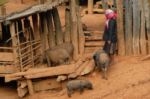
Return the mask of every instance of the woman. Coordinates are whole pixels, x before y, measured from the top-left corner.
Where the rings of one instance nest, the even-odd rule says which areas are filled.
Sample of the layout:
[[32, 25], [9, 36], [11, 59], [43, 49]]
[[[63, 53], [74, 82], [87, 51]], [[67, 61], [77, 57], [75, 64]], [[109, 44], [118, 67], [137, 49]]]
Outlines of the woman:
[[103, 50], [110, 55], [113, 55], [115, 53], [116, 49], [117, 37], [117, 32], [116, 34], [117, 30], [116, 17], [116, 13], [112, 10], [111, 9], [107, 9], [105, 12], [106, 20], [105, 28], [104, 32], [103, 39], [105, 42], [105, 44]]

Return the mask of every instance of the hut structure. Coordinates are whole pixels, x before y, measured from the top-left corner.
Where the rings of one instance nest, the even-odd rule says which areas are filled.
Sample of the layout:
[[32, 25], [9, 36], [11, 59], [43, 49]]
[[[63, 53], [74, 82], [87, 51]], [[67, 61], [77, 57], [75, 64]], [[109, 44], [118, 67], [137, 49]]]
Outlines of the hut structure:
[[[32, 80], [29, 78], [24, 79], [24, 77], [28, 75], [33, 76], [32, 72], [33, 73], [41, 73], [41, 70], [44, 74], [33, 75], [35, 76], [31, 79], [38, 78], [52, 76], [64, 74], [71, 73], [74, 71], [74, 66], [64, 66], [52, 68], [46, 66], [44, 69], [37, 70], [32, 70], [33, 68], [35, 69], [43, 63], [43, 59], [45, 58], [45, 50], [49, 48], [52, 48], [58, 45], [62, 44], [66, 42], [70, 42], [74, 45], [73, 59], [76, 60], [81, 56], [83, 55], [84, 51], [84, 36], [80, 19], [79, 2], [76, 1], [78, 0], [49, 0], [45, 3], [44, 0], [40, 0], [40, 4], [36, 5], [33, 6], [23, 10], [23, 11], [12, 13], [8, 15], [2, 16], [0, 20], [0, 40], [1, 38], [0, 47], [0, 75], [1, 77], [5, 77], [5, 82], [9, 82], [15, 80], [17, 80], [18, 84], [18, 88], [17, 89], [19, 97], [23, 97], [28, 91], [31, 95], [35, 92], [33, 87]], [[65, 32], [62, 31], [61, 23], [60, 18], [57, 7], [62, 4], [66, 4], [65, 15], [66, 20], [65, 23]], [[26, 83], [24, 87], [21, 87], [24, 85], [24, 81]], [[7, 35], [9, 37], [3, 37]], [[3, 39], [3, 38], [7, 38], [8, 39]], [[4, 34], [7, 33], [6, 35]]]

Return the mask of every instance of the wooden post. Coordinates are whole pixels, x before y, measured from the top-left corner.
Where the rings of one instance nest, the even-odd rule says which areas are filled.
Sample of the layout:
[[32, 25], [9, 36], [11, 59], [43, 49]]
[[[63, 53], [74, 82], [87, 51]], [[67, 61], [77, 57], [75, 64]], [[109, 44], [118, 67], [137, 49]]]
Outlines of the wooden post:
[[[10, 33], [11, 33], [11, 38], [12, 38], [12, 47], [14, 47], [13, 49], [13, 54], [14, 54], [14, 64], [15, 64], [15, 66], [19, 66], [19, 64], [18, 64], [18, 59], [17, 58], [18, 57], [17, 48], [16, 46], [17, 46], [17, 38], [16, 38], [16, 34], [15, 34], [15, 23], [13, 22], [10, 24]], [[19, 70], [18, 71], [21, 71], [21, 68], [19, 67]], [[14, 46], [15, 46], [15, 47]]]
[[125, 44], [124, 35], [123, 22], [123, 6], [122, 2], [123, 4], [122, 0], [116, 0], [117, 6], [117, 11], [118, 15], [117, 20], [117, 26], [118, 32], [117, 30], [118, 34], [118, 50], [119, 48], [118, 53], [120, 55], [125, 55]]
[[148, 49], [147, 47], [149, 55], [150, 53], [150, 0], [143, 0], [144, 4], [145, 20], [146, 20], [146, 30], [148, 38], [148, 43], [147, 41], [148, 45]]
[[78, 51], [79, 53], [78, 46], [78, 34], [77, 27], [78, 29], [77, 21], [77, 17], [76, 4], [76, 0], [72, 0], [70, 1], [71, 11], [71, 37], [73, 38], [71, 38], [73, 46], [74, 46], [74, 51], [73, 56], [74, 60], [77, 60], [78, 58]]
[[132, 28], [133, 27], [132, 24], [132, 1], [130, 0], [126, 0], [125, 3], [125, 36], [126, 48], [125, 46], [126, 50], [126, 55], [132, 55], [133, 53], [133, 46], [132, 48], [133, 44], [132, 46], [133, 42], [132, 44], [133, 39], [132, 34], [133, 33]]
[[94, 0], [88, 0], [88, 14], [93, 14], [93, 8]]
[[56, 41], [57, 45], [64, 43], [63, 42], [63, 34], [61, 26], [61, 23], [59, 15], [57, 8], [54, 8], [52, 11], [53, 15], [52, 13], [53, 17], [54, 23], [56, 35]]
[[39, 4], [44, 4], [45, 0], [39, 0]]
[[34, 90], [32, 82], [33, 81], [28, 79], [27, 82], [29, 93], [31, 95], [35, 94], [34, 93]]
[[144, 12], [145, 14], [144, 9], [144, 5], [143, 0], [140, 0], [139, 3], [140, 3], [141, 13], [141, 25], [140, 38], [140, 43], [141, 53], [142, 55], [146, 55], [147, 54], [146, 43], [146, 35], [145, 26], [146, 28], [145, 23], [146, 25], [145, 21], [145, 17]]
[[46, 13], [47, 22], [48, 32], [48, 40], [49, 48], [51, 48], [55, 46], [56, 44], [55, 36], [54, 27], [52, 19], [53, 19], [52, 16], [52, 11], [51, 10], [47, 12]]
[[2, 35], [3, 37], [2, 30], [2, 23], [0, 23], [0, 40], [2, 40]]
[[35, 38], [35, 39], [39, 40], [40, 38], [40, 33], [39, 35], [40, 31], [38, 23], [39, 19], [38, 21], [38, 16], [39, 15], [35, 14], [31, 16], [33, 17], [32, 18], [33, 28], [34, 34], [33, 34]]
[[68, 5], [65, 10], [65, 28], [64, 41], [67, 42], [71, 42], [71, 18], [70, 7]]
[[46, 20], [47, 22], [45, 15], [45, 13], [40, 13], [40, 25], [41, 29], [40, 33], [42, 46], [41, 45], [42, 49], [42, 53], [43, 53], [42, 59], [46, 59], [45, 50], [46, 50], [46, 46], [47, 34], [48, 30], [47, 32], [47, 25]]
[[[82, 25], [81, 21], [81, 17], [80, 12], [79, 2], [77, 2], [77, 8], [76, 6], [77, 10], [77, 13], [76, 11], [77, 15], [77, 21], [78, 29], [79, 41], [79, 45], [78, 43], [79, 47], [79, 52], [81, 57], [84, 53], [84, 52], [85, 38]], [[79, 1], [80, 0], [78, 0], [78, 1]]]
[[140, 16], [139, 4], [139, 0], [132, 0], [133, 2], [133, 54], [135, 55], [139, 55], [140, 53], [139, 39], [140, 35], [140, 17], [136, 17], [139, 16]]

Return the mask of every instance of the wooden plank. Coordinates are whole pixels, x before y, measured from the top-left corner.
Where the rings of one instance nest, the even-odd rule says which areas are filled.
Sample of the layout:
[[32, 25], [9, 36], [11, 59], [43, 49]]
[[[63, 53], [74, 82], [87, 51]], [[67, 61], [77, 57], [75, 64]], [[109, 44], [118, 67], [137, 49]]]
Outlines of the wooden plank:
[[125, 44], [124, 35], [124, 31], [123, 26], [124, 28], [123, 23], [123, 0], [116, 0], [117, 6], [117, 25], [118, 39], [118, 50], [119, 48], [118, 53], [120, 55], [125, 55]]
[[89, 42], [85, 42], [85, 47], [100, 47], [104, 46], [104, 41], [93, 41]]
[[56, 68], [57, 67], [53, 68], [50, 68], [45, 71], [46, 72], [41, 72], [28, 75], [25, 76], [25, 78], [30, 79], [40, 78], [53, 76], [67, 74], [73, 73], [75, 69], [74, 65], [72, 66], [67, 65], [65, 66], [61, 66], [60, 68], [60, 66]]
[[[148, 41], [150, 41], [150, 0], [143, 0], [144, 4], [144, 10], [145, 14], [144, 12], [145, 16], [146, 26], [146, 30], [148, 38]], [[150, 53], [150, 42], [148, 42], [148, 49], [147, 47], [148, 50], [149, 55]]]
[[33, 84], [34, 90], [38, 92], [39, 91], [43, 91], [55, 89], [59, 89], [63, 86], [60, 85], [62, 84], [56, 81], [56, 78], [50, 78], [48, 79], [44, 79], [37, 81], [33, 82]]
[[5, 52], [0, 52], [0, 61], [14, 61], [14, 58], [13, 53]]
[[133, 44], [132, 46], [133, 42], [133, 38], [132, 33], [133, 33], [132, 29], [133, 25], [132, 27], [132, 20], [133, 22], [132, 17], [132, 13], [133, 15], [132, 10], [132, 1], [130, 0], [126, 0], [125, 3], [125, 14], [126, 12], [125, 17], [125, 36], [126, 48], [125, 46], [126, 50], [126, 55], [132, 55], [133, 53]]
[[17, 67], [13, 65], [4, 65], [6, 66], [0, 65], [0, 74], [7, 74], [16, 73], [17, 71]]
[[91, 53], [92, 51], [92, 53], [98, 50], [99, 49], [103, 49], [103, 47], [85, 47], [85, 53]]
[[98, 35], [92, 35], [90, 36], [85, 36], [85, 40], [88, 41], [95, 41], [102, 40], [103, 36], [101, 35], [96, 36]]
[[12, 80], [16, 80], [20, 79], [24, 76], [26, 77], [24, 78], [30, 79], [37, 78], [46, 77], [60, 75], [66, 74], [70, 74], [70, 73], [74, 72], [75, 68], [75, 65], [73, 64], [69, 65], [62, 65], [55, 67], [40, 68], [36, 69], [29, 69], [29, 71], [23, 72], [14, 73], [14, 74], [5, 75], [5, 82], [8, 82]]
[[133, 54], [135, 55], [139, 55], [140, 53], [139, 39], [140, 35], [140, 17], [136, 17], [139, 16], [140, 16], [140, 11], [139, 6], [138, 2], [139, 4], [139, 0], [132, 0], [133, 2]]
[[56, 8], [52, 9], [52, 14], [53, 18], [54, 22], [53, 20], [54, 23], [56, 35], [56, 44], [58, 45], [63, 43], [63, 39], [64, 35], [62, 31], [60, 17], [58, 11], [58, 10], [59, 9]]
[[91, 60], [90, 61], [84, 69], [80, 74], [82, 76], [90, 73], [93, 72], [93, 71], [95, 67], [95, 63], [93, 59]]
[[140, 3], [141, 13], [141, 25], [140, 38], [140, 45], [141, 53], [142, 55], [146, 55], [147, 53], [147, 51], [146, 46], [147, 48], [146, 43], [146, 35], [145, 26], [146, 28], [145, 23], [146, 25], [145, 21], [145, 17], [144, 12], [145, 14], [144, 9], [144, 4], [142, 0], [140, 0], [139, 3]]

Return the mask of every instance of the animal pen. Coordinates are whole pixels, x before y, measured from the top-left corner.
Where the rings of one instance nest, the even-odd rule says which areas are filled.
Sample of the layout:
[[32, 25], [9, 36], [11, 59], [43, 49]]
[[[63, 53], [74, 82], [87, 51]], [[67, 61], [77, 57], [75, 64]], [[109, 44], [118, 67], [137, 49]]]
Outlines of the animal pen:
[[[8, 82], [16, 80], [18, 83], [17, 89], [19, 97], [23, 97], [28, 91], [32, 95], [35, 91], [40, 90], [39, 86], [46, 83], [36, 84], [35, 79], [55, 76], [60, 80], [64, 80], [68, 78], [75, 78], [82, 75], [87, 74], [94, 69], [94, 62], [90, 56], [83, 58], [86, 44], [86, 37], [83, 32], [80, 14], [79, 6], [79, 2], [76, 0], [48, 0], [48, 2], [43, 3], [35, 5], [20, 12], [13, 13], [0, 18], [0, 31], [5, 33], [9, 33], [10, 36], [5, 41], [7, 42], [0, 43], [0, 76], [5, 78], [5, 82]], [[118, 43], [119, 55], [135, 55], [148, 54], [150, 49], [149, 45], [150, 14], [150, 3], [148, 3], [148, 0], [126, 0], [124, 9], [123, 10], [122, 0], [116, 0], [118, 17], [117, 19], [118, 23]], [[71, 42], [74, 47], [73, 58], [77, 63], [67, 65], [63, 65], [55, 67], [49, 67], [46, 65], [45, 67], [41, 67], [45, 56], [45, 49], [52, 48], [58, 45], [65, 43], [66, 42]], [[61, 23], [57, 7], [62, 4], [65, 4], [65, 32], [62, 30]], [[93, 4], [89, 4], [89, 14], [92, 14], [92, 10]], [[0, 38], [1, 40], [5, 34], [0, 33]], [[89, 3], [93, 3], [93, 0], [89, 0]], [[125, 17], [123, 14], [125, 8]], [[137, 13], [140, 17], [136, 17]], [[87, 39], [91, 39], [89, 36]], [[89, 45], [95, 45], [93, 43]], [[139, 1], [144, 1], [142, 3]], [[51, 81], [55, 83], [57, 82]]]
[[[40, 67], [42, 63], [45, 56], [45, 50], [49, 48], [53, 48], [54, 46], [59, 45], [65, 42], [72, 42], [72, 43], [74, 47], [74, 51], [73, 60], [77, 60], [78, 57], [84, 53], [84, 46], [81, 44], [84, 44], [84, 39], [81, 22], [80, 20], [79, 7], [78, 3], [74, 0], [50, 0], [47, 2], [41, 2], [41, 4], [33, 6], [22, 11], [21, 12], [13, 13], [9, 15], [2, 17], [0, 21], [1, 21], [0, 25], [1, 32], [1, 40], [5, 35], [6, 34], [2, 34], [2, 32], [6, 32], [6, 29], [8, 34], [9, 33], [10, 37], [1, 44], [0, 49], [0, 73], [2, 77], [5, 77], [5, 82], [9, 82], [14, 80], [18, 80], [18, 95], [22, 97], [27, 92], [27, 88], [25, 87], [22, 88], [21, 86], [24, 81], [24, 77], [28, 73], [31, 77], [35, 72], [40, 73], [36, 75], [32, 78], [41, 78], [37, 76], [40, 76], [45, 77], [71, 73], [74, 71], [73, 66], [68, 66], [51, 68], [46, 66], [44, 69], [34, 70], [32, 72], [32, 68], [36, 69], [38, 66]], [[62, 4], [66, 5], [65, 17], [66, 15], [65, 29], [66, 27], [65, 33], [63, 33], [62, 29], [59, 15], [57, 7]], [[29, 80], [25, 81], [28, 85], [29, 93], [33, 95], [32, 81], [27, 78], [25, 78]], [[59, 71], [59, 69], [63, 69], [65, 71]], [[45, 74], [40, 74], [42, 72]]]

